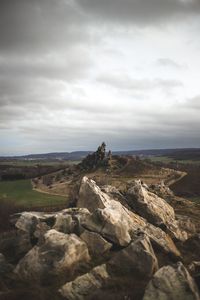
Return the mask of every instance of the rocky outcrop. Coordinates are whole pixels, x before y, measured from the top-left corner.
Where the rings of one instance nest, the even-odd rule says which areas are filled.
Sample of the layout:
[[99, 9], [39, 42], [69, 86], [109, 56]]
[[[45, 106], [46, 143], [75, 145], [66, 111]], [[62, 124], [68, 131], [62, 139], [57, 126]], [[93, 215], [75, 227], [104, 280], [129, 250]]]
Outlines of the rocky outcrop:
[[151, 184], [148, 188], [149, 191], [153, 193], [162, 198], [166, 199], [170, 198], [174, 196], [173, 192], [168, 186], [167, 187], [163, 181], [159, 184]]
[[79, 277], [77, 277], [74, 281], [66, 283], [60, 290], [60, 292], [64, 298], [71, 300], [80, 299], [80, 300], [89, 299], [95, 299], [98, 294], [99, 298], [97, 299], [102, 299], [102, 289], [107, 299], [114, 299], [109, 297], [110, 292], [110, 288], [117, 284], [120, 285], [121, 283], [121, 278], [126, 278], [130, 277], [132, 281], [142, 280], [144, 286], [150, 278], [158, 268], [158, 264], [153, 250], [150, 242], [147, 236], [141, 234], [136, 241], [131, 243], [128, 247], [120, 251], [114, 255], [108, 263], [99, 266], [93, 269], [88, 273]]
[[162, 299], [169, 300], [200, 300], [197, 287], [194, 281], [186, 269], [180, 261], [176, 266], [166, 266], [157, 271], [152, 279], [147, 286], [143, 299], [144, 300], [164, 300]]
[[116, 187], [109, 185], [105, 185], [101, 187], [101, 191], [107, 194], [110, 198], [118, 201], [124, 206], [129, 209], [130, 209], [129, 205], [128, 205], [125, 197]]
[[168, 254], [174, 259], [177, 260], [178, 257], [179, 259], [181, 255], [175, 244], [168, 234], [167, 234], [162, 230], [159, 228], [147, 223], [146, 227], [144, 229], [143, 227], [143, 232], [147, 234], [148, 235], [153, 246], [157, 251], [157, 249], [163, 253]]
[[129, 211], [118, 202], [110, 199], [109, 205], [103, 209], [96, 209], [90, 217], [83, 223], [84, 227], [91, 231], [96, 232], [100, 234], [106, 239], [111, 242], [120, 246], [127, 246], [131, 241], [131, 235], [132, 231], [135, 231], [145, 226], [146, 224], [144, 220], [135, 214]]
[[184, 215], [176, 214], [176, 217], [178, 226], [183, 233], [183, 231], [187, 232], [188, 238], [196, 233], [197, 230], [195, 225], [191, 219], [192, 218], [188, 218], [190, 217]]
[[[179, 256], [180, 254], [173, 242], [167, 234], [159, 228], [154, 226], [150, 224], [143, 218], [124, 207], [120, 202], [113, 200], [107, 196], [106, 200], [104, 203], [105, 208], [99, 208], [95, 205], [96, 210], [87, 218], [83, 224], [85, 228], [91, 231], [96, 232], [103, 236], [104, 238], [110, 242], [123, 247], [128, 245], [134, 237], [134, 234], [139, 231], [147, 233], [152, 241], [161, 248], [162, 248], [164, 252], [171, 253], [175, 256]], [[90, 190], [90, 195], [93, 193], [100, 197], [105, 194], [99, 189], [94, 181], [92, 181], [92, 187]], [[87, 184], [89, 184], [91, 180], [87, 179]], [[83, 184], [85, 187], [85, 178]], [[84, 199], [88, 199], [89, 196]]]
[[192, 261], [188, 267], [189, 270], [196, 282], [199, 289], [200, 289], [200, 261], [193, 261], [193, 263]]
[[148, 236], [142, 233], [127, 247], [116, 254], [114, 256], [108, 263], [109, 268], [110, 272], [114, 273], [114, 275], [125, 276], [129, 275], [132, 277], [145, 279], [149, 279], [154, 273], [154, 272], [158, 270], [158, 263], [150, 241]]
[[47, 214], [40, 212], [22, 212], [22, 213], [12, 216], [13, 219], [14, 217], [16, 221], [15, 223], [15, 227], [20, 230], [27, 233], [31, 236], [34, 232], [36, 229], [37, 224], [38, 224], [41, 222], [45, 222], [49, 225], [54, 223], [55, 215], [56, 214]]
[[74, 233], [78, 235], [80, 235], [83, 231], [83, 229], [82, 224], [85, 220], [90, 214], [87, 208], [70, 208], [68, 209], [62, 210], [62, 211], [56, 214], [55, 221], [53, 228], [54, 229], [61, 232], [71, 234], [69, 233]]
[[127, 197], [129, 205], [139, 214], [146, 218], [149, 222], [157, 226], [159, 226], [163, 224], [167, 224], [173, 221], [174, 221], [175, 217], [174, 209], [167, 203], [161, 198], [154, 194], [148, 191], [143, 185], [140, 180], [136, 180], [132, 186], [127, 192]]
[[98, 258], [105, 254], [111, 249], [113, 245], [104, 239], [100, 234], [93, 232], [92, 232], [85, 230], [81, 235], [80, 237], [87, 245], [91, 256], [94, 257]]
[[17, 229], [18, 229], [22, 231], [31, 234], [29, 235], [33, 234], [36, 228], [36, 225], [39, 223], [42, 216], [42, 213], [27, 212], [23, 212], [20, 216], [15, 225]]
[[86, 170], [92, 170], [98, 167], [109, 167], [112, 156], [111, 152], [110, 150], [106, 156], [106, 144], [103, 142], [97, 149], [94, 153], [88, 154], [82, 161], [78, 166]]
[[106, 284], [109, 279], [109, 275], [106, 268], [105, 264], [92, 269], [90, 272], [76, 278], [75, 280], [64, 285], [59, 291], [63, 297], [69, 300], [76, 300], [93, 299], [93, 297], [98, 290], [103, 288]]
[[144, 186], [140, 180], [136, 180], [132, 186], [127, 192], [127, 199], [128, 203], [132, 209], [141, 216], [145, 218], [149, 222], [156, 226], [158, 226], [165, 230], [169, 232], [172, 237], [182, 240], [187, 240], [187, 233], [179, 229], [178, 223], [175, 219], [175, 213], [173, 208], [163, 199], [159, 197], [155, 194], [151, 192], [149, 192], [145, 185]]
[[96, 185], [95, 181], [92, 180], [86, 177], [83, 177], [80, 188], [79, 194], [79, 198], [77, 203], [77, 207], [84, 208], [86, 208], [91, 212], [95, 211], [98, 208], [105, 208], [106, 206], [110, 201], [110, 197], [106, 194], [102, 192], [100, 188]]
[[[29, 291], [27, 295], [31, 295], [30, 291], [39, 290], [36, 294], [44, 300], [51, 299], [85, 300], [90, 299], [134, 299], [141, 300], [144, 295], [144, 300], [158, 299], [200, 299], [194, 281], [182, 263], [176, 265], [172, 264], [182, 259], [199, 286], [199, 234], [194, 235], [195, 229], [185, 217], [179, 215], [177, 220], [173, 209], [166, 201], [150, 191], [148, 186], [137, 180], [128, 191], [126, 197], [115, 188], [111, 186], [105, 186], [100, 189], [93, 180], [84, 177], [81, 184], [78, 202], [78, 207], [69, 208], [61, 211], [47, 214], [34, 212], [25, 212], [12, 216], [17, 229], [9, 234], [9, 239], [5, 234], [4, 238], [0, 237], [0, 252], [6, 253], [6, 260], [0, 254], [0, 278], [6, 278], [0, 281], [0, 289], [6, 298], [9, 289], [9, 295], [25, 295]], [[185, 242], [184, 231], [185, 227], [190, 236]], [[10, 269], [10, 262], [15, 265], [14, 270]], [[20, 288], [16, 293], [13, 287]], [[26, 289], [21, 292], [21, 285]]]
[[58, 232], [53, 229], [47, 232], [44, 236], [45, 240], [43, 245], [39, 246], [34, 246], [18, 264], [15, 270], [15, 272], [21, 279], [26, 280], [31, 280], [45, 284], [49, 283], [50, 281], [54, 281], [57, 277], [66, 276], [70, 277], [74, 270], [79, 264], [83, 263], [87, 263], [90, 259], [87, 246], [83, 241], [74, 234], [70, 234], [70, 235]]

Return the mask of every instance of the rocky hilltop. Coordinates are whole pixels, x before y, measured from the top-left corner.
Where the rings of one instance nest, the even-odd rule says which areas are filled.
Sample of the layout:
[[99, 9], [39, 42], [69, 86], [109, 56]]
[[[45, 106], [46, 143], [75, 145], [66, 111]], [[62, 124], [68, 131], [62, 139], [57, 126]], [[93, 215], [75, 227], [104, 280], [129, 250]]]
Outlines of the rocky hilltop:
[[123, 156], [113, 155], [110, 151], [106, 152], [106, 144], [103, 142], [94, 153], [88, 154], [82, 161], [77, 164], [71, 165], [59, 171], [53, 172], [39, 177], [35, 177], [32, 181], [33, 188], [37, 191], [52, 194], [61, 195], [67, 197], [69, 201], [73, 200], [79, 195], [75, 195], [78, 191], [79, 186], [83, 176], [86, 176], [96, 181], [98, 185], [111, 185], [116, 187], [121, 190], [126, 190], [128, 183], [135, 179], [141, 178], [140, 179], [150, 185], [157, 183], [162, 181], [168, 185], [172, 184], [187, 174], [182, 171], [182, 172], [169, 168], [165, 168], [158, 166], [147, 159], [141, 159], [136, 156]]
[[132, 181], [123, 193], [114, 186], [98, 186], [95, 181], [84, 176], [80, 184], [76, 206], [52, 213], [32, 212], [23, 212], [12, 216], [11, 221], [16, 228], [11, 232], [0, 237], [0, 299], [60, 299], [77, 300], [92, 299], [177, 300], [196, 300], [200, 299], [198, 288], [200, 287], [200, 237], [199, 230], [187, 216], [177, 215], [173, 207], [177, 200], [165, 185], [149, 186], [139, 180]]

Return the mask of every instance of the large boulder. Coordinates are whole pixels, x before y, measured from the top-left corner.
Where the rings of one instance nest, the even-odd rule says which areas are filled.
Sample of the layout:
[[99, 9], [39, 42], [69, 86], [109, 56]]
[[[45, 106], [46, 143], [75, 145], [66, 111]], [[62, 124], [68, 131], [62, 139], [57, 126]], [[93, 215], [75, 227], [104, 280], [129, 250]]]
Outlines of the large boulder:
[[197, 231], [196, 227], [191, 218], [186, 215], [184, 215], [176, 214], [176, 218], [178, 223], [178, 226], [183, 233], [183, 231], [187, 232], [188, 238], [194, 235]]
[[79, 198], [77, 203], [77, 207], [87, 208], [88, 210], [92, 212], [96, 210], [98, 208], [105, 208], [108, 203], [110, 202], [110, 198], [107, 194], [102, 192], [100, 188], [96, 185], [95, 181], [89, 179], [85, 176], [82, 180], [79, 192]]
[[63, 297], [69, 300], [79, 300], [92, 299], [99, 289], [102, 289], [109, 279], [109, 275], [106, 269], [106, 264], [96, 267], [90, 271], [90, 272], [76, 278], [74, 281], [66, 283], [59, 291]]
[[82, 224], [86, 218], [90, 215], [90, 212], [85, 208], [70, 208], [61, 211], [56, 214], [56, 219], [53, 228], [54, 229], [61, 232], [71, 234], [69, 233], [74, 233], [78, 235], [80, 235], [83, 231]]
[[34, 246], [18, 264], [15, 269], [15, 273], [23, 280], [30, 280], [38, 282], [45, 285], [48, 284], [58, 278], [59, 280], [62, 276], [66, 277], [70, 277], [76, 267], [77, 267], [82, 263], [88, 262], [90, 258], [86, 244], [78, 237], [74, 234], [66, 234], [58, 232], [53, 229], [47, 232], [44, 236], [44, 244], [38, 246]]
[[19, 230], [27, 233], [31, 236], [32, 236], [37, 226], [40, 222], [46, 222], [46, 224], [50, 226], [54, 224], [56, 215], [56, 213], [48, 214], [46, 214], [42, 212], [21, 212], [23, 213], [15, 214], [10, 218], [15, 220], [15, 227]]
[[148, 223], [143, 219], [136, 215], [131, 212], [127, 217], [124, 210], [120, 217], [120, 211], [117, 212], [114, 208], [113, 210], [107, 208], [106, 211], [102, 210], [97, 210], [86, 220], [85, 227], [90, 230], [98, 233], [104, 237], [108, 241], [118, 246], [126, 247], [132, 240], [134, 240], [138, 233], [146, 233], [149, 237], [154, 247], [160, 251], [170, 255], [174, 258], [180, 257], [180, 253], [176, 247], [170, 236], [163, 231], [159, 228], [152, 225]]
[[99, 208], [95, 210], [91, 216], [86, 219], [83, 225], [86, 229], [99, 233], [106, 239], [111, 242], [120, 246], [127, 246], [131, 241], [131, 232], [145, 227], [146, 225], [145, 221], [137, 215], [133, 213], [127, 209], [118, 202], [114, 200], [110, 200], [109, 204], [103, 209]]
[[159, 228], [154, 226], [136, 214], [132, 212], [127, 209], [120, 203], [114, 200], [110, 200], [109, 204], [103, 209], [97, 209], [87, 218], [83, 224], [84, 227], [90, 231], [98, 233], [102, 236], [108, 241], [118, 246], [126, 247], [131, 241], [135, 239], [135, 233], [137, 238], [137, 232], [142, 232], [147, 233], [151, 241], [156, 248], [160, 247], [159, 248], [166, 253], [170, 253], [175, 257], [179, 257], [180, 254], [171, 238], [163, 231]]
[[194, 278], [196, 282], [199, 289], [200, 289], [200, 261], [193, 261], [188, 267], [190, 272]]
[[43, 243], [44, 241], [44, 236], [46, 233], [46, 232], [50, 230], [50, 227], [44, 222], [39, 222], [36, 226], [35, 230], [33, 234], [32, 241], [34, 241], [34, 244], [38, 244], [39, 245]]
[[183, 254], [187, 263], [189, 263], [192, 261], [200, 261], [200, 234], [196, 234], [192, 236], [187, 240], [183, 243], [181, 243], [179, 247], [180, 247], [181, 251]]
[[110, 250], [112, 246], [112, 244], [105, 240], [100, 234], [86, 230], [81, 234], [80, 238], [87, 244], [89, 251], [90, 255], [93, 257], [100, 258]]
[[22, 212], [20, 216], [15, 225], [17, 229], [22, 230], [20, 231], [26, 232], [32, 234], [33, 234], [36, 228], [36, 225], [40, 222], [40, 218], [42, 215], [42, 213], [30, 212]]
[[130, 245], [117, 253], [108, 263], [109, 271], [115, 275], [124, 276], [129, 276], [134, 277], [138, 279], [145, 280], [149, 279], [154, 273], [154, 272], [158, 270], [158, 263], [149, 238], [146, 234], [141, 233]]
[[159, 228], [154, 226], [151, 224], [147, 223], [145, 228], [143, 228], [143, 232], [147, 234], [149, 237], [153, 247], [156, 251], [167, 254], [171, 258], [177, 261], [178, 258], [179, 260], [181, 255], [180, 253], [170, 236], [164, 232], [164, 231]]
[[105, 185], [101, 187], [101, 190], [105, 193], [112, 199], [119, 201], [122, 205], [129, 209], [130, 208], [124, 195], [114, 186], [109, 185]]
[[165, 230], [169, 232], [171, 236], [177, 239], [183, 240], [187, 240], [187, 234], [185, 231], [181, 231], [178, 225], [178, 223], [175, 219], [175, 213], [173, 208], [163, 199], [159, 197], [155, 194], [149, 191], [147, 187], [139, 180], [135, 180], [131, 188], [127, 192], [127, 199], [128, 203], [132, 209], [141, 216], [145, 218], [149, 222], [156, 226], [158, 226]]
[[148, 190], [151, 192], [164, 199], [172, 199], [170, 198], [174, 196], [174, 195], [172, 190], [166, 185], [165, 185], [164, 181], [161, 181], [161, 183], [155, 184], [153, 184], [149, 185]]
[[154, 299], [161, 300], [200, 300], [197, 287], [193, 279], [190, 275], [186, 269], [180, 261], [176, 266], [165, 266], [158, 270], [155, 274], [152, 279], [147, 286], [144, 295], [143, 300], [156, 300]]
[[[60, 290], [60, 292], [64, 298], [71, 300], [97, 299], [101, 299], [105, 297], [105, 299], [112, 299], [120, 293], [120, 297], [116, 299], [124, 299], [126, 293], [127, 293], [126, 289], [131, 290], [134, 283], [134, 290], [131, 294], [135, 294], [135, 289], [140, 281], [140, 289], [145, 286], [150, 277], [151, 277], [158, 268], [158, 264], [149, 239], [146, 235], [141, 234], [139, 237], [126, 248], [116, 253], [109, 262], [93, 269], [88, 273], [76, 278], [74, 281], [66, 283]], [[124, 282], [127, 286], [121, 286]]]

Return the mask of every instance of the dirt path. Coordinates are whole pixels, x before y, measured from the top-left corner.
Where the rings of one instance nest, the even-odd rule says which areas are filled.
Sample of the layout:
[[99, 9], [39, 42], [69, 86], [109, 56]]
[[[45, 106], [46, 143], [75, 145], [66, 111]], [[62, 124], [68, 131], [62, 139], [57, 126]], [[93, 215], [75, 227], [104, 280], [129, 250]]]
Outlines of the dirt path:
[[187, 172], [178, 171], [178, 172], [180, 175], [180, 177], [176, 178], [169, 179], [169, 181], [166, 181], [165, 184], [169, 187], [175, 183], [179, 181], [187, 175]]
[[34, 187], [32, 180], [31, 179], [32, 188], [33, 190], [38, 192], [51, 195], [64, 197], [66, 196], [57, 193], [53, 193], [49, 191], [46, 191], [37, 187], [38, 188]]

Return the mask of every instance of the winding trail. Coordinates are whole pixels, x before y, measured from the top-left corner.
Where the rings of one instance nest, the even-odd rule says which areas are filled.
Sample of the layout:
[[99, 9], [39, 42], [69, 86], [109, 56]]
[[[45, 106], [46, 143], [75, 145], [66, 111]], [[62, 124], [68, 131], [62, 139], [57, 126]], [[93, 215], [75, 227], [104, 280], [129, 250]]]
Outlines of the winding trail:
[[165, 181], [165, 184], [169, 187], [175, 183], [179, 181], [187, 175], [187, 172], [177, 171], [177, 174], [180, 174], [180, 177], [176, 178], [173, 178]]
[[[34, 187], [33, 181], [31, 179], [32, 188], [33, 190], [41, 193], [52, 195], [64, 197], [66, 196], [61, 194], [55, 193], [51, 193], [53, 192], [46, 191], [37, 187], [38, 188]], [[64, 182], [63, 185], [67, 183], [65, 182]]]

